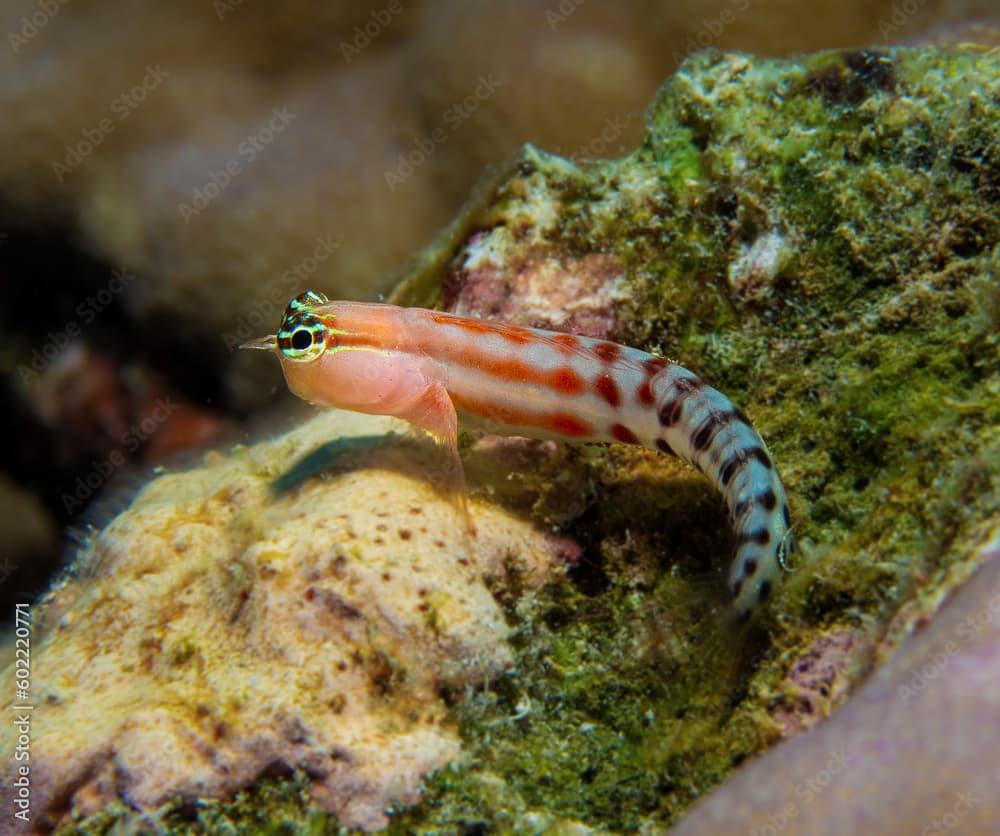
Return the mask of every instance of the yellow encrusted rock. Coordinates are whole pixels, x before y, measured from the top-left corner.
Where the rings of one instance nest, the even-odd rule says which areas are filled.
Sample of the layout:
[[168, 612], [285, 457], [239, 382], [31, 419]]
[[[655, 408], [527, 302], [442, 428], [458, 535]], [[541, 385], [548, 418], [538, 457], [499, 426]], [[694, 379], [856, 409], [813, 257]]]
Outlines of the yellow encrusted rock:
[[[228, 797], [261, 775], [296, 767], [310, 775], [315, 799], [347, 826], [372, 829], [385, 825], [388, 807], [417, 799], [421, 776], [458, 756], [460, 744], [441, 695], [481, 685], [509, 666], [508, 629], [483, 576], [500, 576], [511, 566], [529, 583], [545, 577], [555, 540], [526, 522], [494, 508], [474, 505], [477, 534], [470, 538], [456, 509], [420, 471], [420, 442], [402, 435], [385, 443], [392, 420], [327, 411], [279, 439], [241, 450], [191, 471], [159, 476], [93, 539], [70, 575], [35, 609], [32, 654], [31, 773], [33, 826], [44, 830], [73, 813], [93, 813], [117, 797], [142, 809], [154, 809], [174, 793], [195, 797]], [[0, 747], [10, 752], [16, 730], [5, 726]], [[3, 676], [3, 697], [14, 694], [11, 667]]]

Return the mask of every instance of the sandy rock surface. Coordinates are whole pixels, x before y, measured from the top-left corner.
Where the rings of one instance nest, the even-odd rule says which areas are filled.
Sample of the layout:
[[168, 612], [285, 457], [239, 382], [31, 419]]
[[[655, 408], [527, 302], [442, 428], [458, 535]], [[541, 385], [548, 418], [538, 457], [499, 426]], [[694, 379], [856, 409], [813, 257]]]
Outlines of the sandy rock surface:
[[[263, 774], [298, 768], [310, 775], [315, 800], [349, 826], [371, 829], [386, 824], [385, 809], [417, 800], [421, 776], [456, 757], [461, 747], [442, 695], [482, 686], [512, 663], [504, 618], [483, 580], [515, 569], [528, 584], [541, 582], [550, 568], [554, 541], [522, 519], [476, 505], [477, 536], [470, 540], [456, 508], [436, 491], [415, 461], [412, 438], [372, 453], [364, 439], [389, 429], [389, 421], [327, 411], [288, 435], [224, 457], [215, 453], [204, 467], [155, 479], [92, 543], [69, 577], [36, 606], [31, 679], [31, 759], [33, 827], [40, 833], [69, 813], [92, 814], [117, 797], [138, 809], [153, 810], [173, 792], [188, 797], [228, 797]], [[316, 450], [331, 439], [347, 451], [316, 479]], [[313, 458], [291, 482], [286, 470], [310, 451]], [[0, 749], [13, 752], [17, 730], [8, 725]], [[13, 695], [13, 668], [8, 668], [1, 693]], [[284, 474], [280, 495], [273, 495], [274, 478]]]

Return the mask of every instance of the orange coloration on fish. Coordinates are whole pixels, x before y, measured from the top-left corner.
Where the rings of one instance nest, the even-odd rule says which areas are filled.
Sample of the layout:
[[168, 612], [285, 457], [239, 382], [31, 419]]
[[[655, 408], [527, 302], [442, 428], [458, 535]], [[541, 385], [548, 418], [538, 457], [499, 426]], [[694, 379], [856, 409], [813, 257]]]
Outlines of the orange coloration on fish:
[[458, 417], [495, 434], [636, 444], [676, 455], [698, 468], [715, 484], [727, 502], [739, 544], [728, 578], [738, 615], [745, 618], [770, 595], [778, 581], [790, 541], [788, 508], [784, 488], [763, 439], [728, 398], [676, 363], [609, 341], [514, 326], [433, 311], [374, 303], [332, 302], [312, 291], [295, 298], [287, 308], [278, 334], [242, 346], [276, 351], [290, 389], [301, 398], [322, 405], [402, 418], [430, 433], [448, 451], [450, 467], [465, 496], [457, 444]]

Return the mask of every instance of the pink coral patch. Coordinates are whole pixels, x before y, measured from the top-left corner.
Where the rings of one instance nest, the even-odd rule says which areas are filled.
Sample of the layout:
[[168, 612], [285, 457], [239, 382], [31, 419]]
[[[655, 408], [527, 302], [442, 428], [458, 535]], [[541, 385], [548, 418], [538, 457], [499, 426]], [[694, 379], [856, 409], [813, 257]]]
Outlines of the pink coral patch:
[[[451, 286], [456, 289], [449, 309], [461, 315], [519, 322], [542, 328], [601, 338], [611, 335], [616, 325], [616, 307], [620, 303], [624, 284], [624, 271], [615, 259], [605, 254], [592, 254], [581, 257], [523, 257], [516, 262], [502, 263], [489, 257], [474, 258], [469, 252], [465, 265], [451, 276]], [[467, 251], [484, 244], [481, 236], [467, 242]]]

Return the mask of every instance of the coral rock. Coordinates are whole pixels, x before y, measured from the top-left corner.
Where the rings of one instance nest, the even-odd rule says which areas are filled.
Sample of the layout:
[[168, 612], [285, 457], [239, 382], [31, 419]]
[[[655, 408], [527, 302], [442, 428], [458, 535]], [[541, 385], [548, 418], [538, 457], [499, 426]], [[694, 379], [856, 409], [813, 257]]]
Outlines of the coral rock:
[[991, 732], [1000, 724], [1000, 693], [995, 686], [1000, 676], [1000, 530], [994, 530], [992, 542], [976, 557], [987, 564], [950, 600], [926, 630], [909, 641], [830, 722], [767, 753], [718, 790], [671, 832], [672, 836], [699, 834], [782, 834], [786, 836], [855, 833], [995, 833], [999, 813], [995, 780], [997, 769], [996, 740]]
[[[71, 813], [92, 814], [117, 797], [141, 809], [154, 809], [175, 793], [185, 797], [227, 797], [265, 773], [299, 767], [311, 778], [315, 799], [348, 826], [373, 829], [386, 824], [386, 809], [416, 800], [421, 776], [456, 757], [461, 746], [441, 695], [487, 682], [512, 662], [503, 615], [483, 582], [484, 573], [501, 577], [513, 558], [522, 576], [539, 582], [547, 572], [554, 541], [522, 520], [476, 505], [477, 537], [470, 539], [455, 508], [414, 469], [413, 443], [364, 452], [365, 470], [355, 452], [322, 478], [284, 477], [274, 497], [270, 478], [324, 441], [386, 430], [391, 421], [328, 412], [286, 436], [192, 471], [160, 476], [96, 537], [69, 577], [38, 608], [33, 651], [31, 764], [33, 823], [41, 830]], [[3, 695], [13, 694], [10, 668], [3, 678]]]

